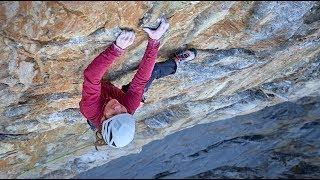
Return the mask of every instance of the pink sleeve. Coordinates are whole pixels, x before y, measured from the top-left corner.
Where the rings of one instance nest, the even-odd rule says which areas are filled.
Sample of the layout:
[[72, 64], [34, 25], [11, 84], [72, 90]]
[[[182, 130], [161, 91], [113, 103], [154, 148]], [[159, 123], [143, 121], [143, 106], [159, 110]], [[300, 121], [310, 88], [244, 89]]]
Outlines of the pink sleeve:
[[100, 124], [100, 118], [102, 117], [103, 107], [103, 100], [101, 97], [101, 80], [104, 74], [110, 67], [116, 58], [119, 57], [124, 50], [118, 47], [113, 43], [103, 52], [98, 55], [88, 66], [84, 71], [84, 78], [82, 94], [82, 98], [80, 102], [80, 110], [83, 115], [88, 119], [98, 128]]
[[155, 40], [149, 39], [146, 51], [139, 65], [138, 70], [134, 76], [134, 77], [131, 82], [127, 92], [124, 97], [123, 100], [123, 104], [127, 109], [130, 114], [133, 114], [140, 104], [141, 98], [143, 94], [145, 85], [146, 85], [151, 76], [155, 63], [160, 43], [158, 40]]

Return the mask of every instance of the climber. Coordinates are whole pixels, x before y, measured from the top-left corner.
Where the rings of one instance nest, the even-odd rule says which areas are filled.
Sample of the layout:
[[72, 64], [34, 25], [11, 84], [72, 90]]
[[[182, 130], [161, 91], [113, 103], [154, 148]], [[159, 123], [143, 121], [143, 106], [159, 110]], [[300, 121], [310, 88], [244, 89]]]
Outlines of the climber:
[[142, 29], [149, 35], [146, 51], [140, 63], [137, 71], [133, 78], [127, 91], [124, 92], [110, 83], [102, 81], [102, 77], [112, 64], [125, 50], [129, 46], [134, 42], [135, 36], [134, 31], [127, 31], [123, 30], [114, 43], [113, 43], [104, 51], [93, 60], [84, 71], [84, 78], [82, 94], [82, 98], [79, 104], [80, 106], [80, 111], [87, 119], [90, 126], [96, 130], [96, 147], [105, 144], [117, 148], [126, 146], [133, 140], [135, 131], [135, 122], [133, 114], [138, 107], [144, 91], [145, 86], [150, 78], [154, 67], [160, 43], [160, 39], [170, 26], [166, 19], [162, 17], [159, 25], [156, 29], [144, 28]]
[[[155, 63], [155, 64], [151, 77], [147, 83], [144, 89], [144, 94], [142, 97], [141, 102], [144, 103], [146, 99], [145, 93], [147, 92], [153, 81], [153, 80], [165, 77], [166, 76], [173, 74], [175, 74], [176, 71], [178, 66], [180, 66], [185, 62], [187, 62], [193, 60], [197, 55], [197, 50], [193, 48], [188, 48], [184, 50], [179, 50], [170, 57], [166, 61], [162, 62]], [[130, 83], [122, 86], [122, 90], [125, 92], [127, 91], [130, 85]]]

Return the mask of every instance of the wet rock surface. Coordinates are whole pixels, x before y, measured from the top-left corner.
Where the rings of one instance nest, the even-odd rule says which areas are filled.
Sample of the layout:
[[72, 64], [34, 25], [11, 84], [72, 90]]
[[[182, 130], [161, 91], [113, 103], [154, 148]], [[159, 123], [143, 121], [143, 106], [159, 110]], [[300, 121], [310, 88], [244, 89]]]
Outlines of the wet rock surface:
[[[319, 66], [320, 61], [319, 2], [306, 1], [302, 2], [182, 2], [15, 2], [0, 2], [0, 138], [1, 142], [0, 177], [7, 178], [25, 178], [42, 177], [67, 178], [125, 155], [140, 152], [143, 145], [194, 125], [222, 120], [258, 111], [266, 107], [288, 101], [294, 101], [306, 96], [318, 96], [320, 92], [320, 77]], [[82, 72], [92, 60], [96, 56], [115, 40], [121, 29], [130, 28], [136, 32], [136, 41], [114, 64], [104, 79], [109, 80], [118, 87], [130, 82], [144, 52], [147, 41], [147, 37], [140, 27], [157, 27], [156, 20], [160, 15], [166, 15], [170, 24], [169, 30], [162, 39], [157, 61], [164, 61], [177, 49], [194, 46], [198, 51], [198, 57], [192, 61], [181, 64], [175, 74], [154, 81], [146, 96], [147, 100], [143, 107], [136, 111], [137, 131], [134, 142], [125, 148], [115, 150], [104, 146], [99, 152], [93, 148], [93, 134], [79, 111], [83, 77]], [[214, 170], [214, 174], [225, 171], [226, 167]], [[302, 162], [297, 168], [305, 166]], [[238, 168], [232, 166], [235, 173]], [[250, 169], [243, 169], [250, 174]]]
[[320, 96], [314, 97], [305, 97], [294, 102], [286, 102], [275, 105], [247, 115], [239, 116], [211, 123], [198, 125], [169, 135], [162, 139], [154, 141], [142, 147], [142, 151], [137, 154], [125, 156], [112, 161], [104, 165], [94, 168], [75, 177], [83, 179], [92, 178], [166, 178], [206, 179], [211, 178], [308, 178], [320, 178], [320, 157], [318, 140], [320, 136]]

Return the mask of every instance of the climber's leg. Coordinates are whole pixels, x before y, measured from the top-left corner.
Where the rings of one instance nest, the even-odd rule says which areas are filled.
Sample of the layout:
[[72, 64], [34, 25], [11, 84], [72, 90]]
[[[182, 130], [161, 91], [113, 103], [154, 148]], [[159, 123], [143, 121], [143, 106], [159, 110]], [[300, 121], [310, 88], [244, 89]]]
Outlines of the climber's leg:
[[144, 92], [147, 92], [152, 83], [154, 79], [158, 79], [175, 73], [177, 68], [177, 66], [176, 62], [172, 59], [169, 59], [163, 62], [159, 62], [155, 64], [152, 74], [144, 89]]
[[[144, 93], [147, 92], [152, 83], [154, 79], [158, 79], [175, 73], [177, 68], [177, 66], [176, 62], [172, 59], [168, 59], [167, 61], [155, 63], [155, 65], [152, 73], [151, 76], [144, 89]], [[130, 83], [126, 85], [123, 85], [121, 89], [122, 89], [123, 92], [127, 92], [127, 91], [129, 87]], [[145, 99], [145, 98], [143, 95], [142, 100], [143, 103]]]

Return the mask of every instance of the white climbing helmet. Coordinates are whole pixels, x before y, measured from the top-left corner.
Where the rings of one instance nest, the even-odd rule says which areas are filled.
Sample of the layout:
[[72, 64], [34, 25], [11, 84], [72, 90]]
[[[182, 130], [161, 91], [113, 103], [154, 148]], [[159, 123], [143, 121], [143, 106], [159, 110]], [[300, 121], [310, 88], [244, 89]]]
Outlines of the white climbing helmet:
[[127, 113], [122, 113], [124, 114], [119, 114], [112, 117], [104, 121], [102, 125], [102, 135], [104, 140], [108, 145], [112, 147], [117, 148], [123, 147], [127, 145], [134, 139], [135, 129], [135, 120], [133, 116], [131, 114]]

